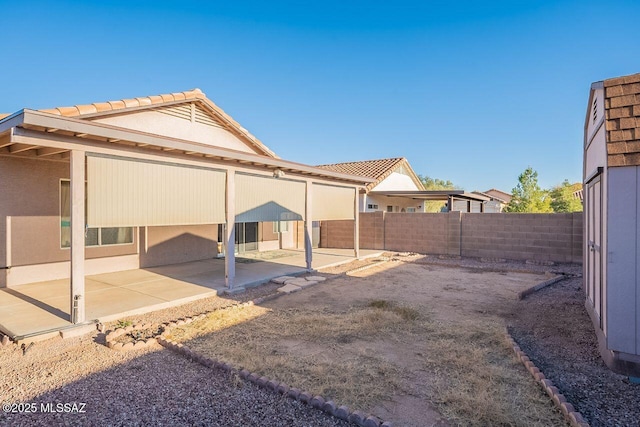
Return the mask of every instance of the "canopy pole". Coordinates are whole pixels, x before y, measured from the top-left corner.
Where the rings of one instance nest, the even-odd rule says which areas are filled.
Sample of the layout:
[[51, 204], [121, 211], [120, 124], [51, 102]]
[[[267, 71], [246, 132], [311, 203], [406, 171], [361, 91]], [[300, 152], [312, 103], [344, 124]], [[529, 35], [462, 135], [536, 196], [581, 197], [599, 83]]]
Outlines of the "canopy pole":
[[354, 187], [354, 256], [358, 259], [360, 258], [359, 237], [359, 204], [358, 189]]
[[235, 279], [235, 170], [227, 170], [226, 177], [226, 189], [225, 193], [226, 213], [226, 221], [224, 233], [225, 247], [225, 283], [229, 291], [233, 290]]
[[312, 272], [312, 259], [313, 255], [312, 240], [312, 229], [313, 225], [312, 216], [312, 185], [313, 185], [311, 181], [306, 181], [306, 192], [305, 213], [304, 230], [305, 256], [306, 268], [308, 272]]
[[70, 157], [71, 224], [71, 267], [70, 296], [71, 322], [75, 324], [85, 322], [85, 317], [85, 199], [85, 166], [86, 160], [84, 151], [76, 150], [72, 150]]

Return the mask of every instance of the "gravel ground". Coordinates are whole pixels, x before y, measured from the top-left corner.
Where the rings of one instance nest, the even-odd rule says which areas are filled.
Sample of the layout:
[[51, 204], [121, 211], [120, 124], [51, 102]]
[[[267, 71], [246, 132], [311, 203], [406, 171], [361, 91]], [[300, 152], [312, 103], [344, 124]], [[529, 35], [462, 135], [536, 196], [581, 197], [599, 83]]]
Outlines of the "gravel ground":
[[520, 302], [508, 321], [510, 333], [535, 364], [559, 389], [593, 427], [602, 426], [640, 426], [640, 385], [631, 384], [626, 377], [613, 373], [603, 363], [597, 349], [597, 340], [592, 323], [584, 307], [584, 294], [582, 288], [582, 278], [576, 277], [559, 282], [529, 296]]
[[[224, 372], [205, 368], [159, 346], [128, 352], [117, 352], [104, 347], [104, 335], [95, 333], [89, 336], [64, 340], [55, 339], [37, 343], [25, 354], [15, 345], [0, 348], [0, 403], [27, 403], [41, 412], [41, 404], [77, 404], [84, 403], [84, 413], [0, 413], [0, 425], [177, 425], [245, 426], [251, 425], [288, 426], [342, 426], [347, 424], [300, 403], [256, 387]], [[595, 337], [584, 309], [576, 326], [591, 332], [591, 339], [583, 341], [579, 338], [565, 351], [555, 342], [548, 343], [530, 331], [538, 322], [555, 326], [559, 314], [567, 311], [555, 295], [547, 296], [545, 301], [536, 303], [541, 296], [568, 286], [577, 305], [581, 307], [580, 293], [566, 283], [581, 283], [575, 278], [535, 294], [522, 302], [524, 308], [513, 314], [510, 320], [514, 336], [535, 362], [558, 386], [565, 395], [594, 425], [630, 425], [640, 420], [640, 387], [630, 385], [604, 367], [595, 349]], [[267, 284], [233, 296], [212, 297], [181, 306], [127, 318], [134, 323], [159, 323], [197, 314], [228, 305], [237, 301], [242, 302], [275, 292], [279, 285]], [[415, 262], [497, 270], [542, 272], [549, 271], [577, 274], [581, 268], [575, 265], [559, 265], [551, 266], [472, 259], [451, 259], [435, 256], [415, 257]], [[328, 275], [336, 275], [376, 261], [368, 259], [322, 271]], [[586, 359], [590, 365], [599, 365], [596, 372], [583, 367], [567, 373], [575, 365], [584, 365]], [[388, 258], [414, 257], [409, 254], [387, 253]], [[564, 360], [564, 352], [575, 358]], [[531, 341], [531, 348], [527, 347], [527, 340]], [[605, 414], [603, 419], [594, 415]]]
[[[348, 424], [303, 404], [257, 387], [223, 371], [206, 368], [157, 345], [146, 349], [127, 352], [113, 351], [104, 346], [104, 335], [95, 333], [89, 336], [63, 340], [59, 338], [37, 343], [23, 355], [23, 351], [15, 345], [0, 348], [0, 376], [2, 383], [0, 390], [0, 404], [25, 403], [29, 405], [15, 406], [15, 410], [35, 409], [38, 413], [0, 413], [0, 425], [22, 426], [41, 425], [164, 426], [200, 425], [215, 426], [344, 426]], [[183, 306], [131, 318], [134, 322], [141, 318], [146, 322], [172, 320], [229, 304], [228, 298], [210, 298]], [[235, 296], [233, 300], [245, 300], [272, 292], [269, 285]], [[77, 410], [84, 409], [84, 413], [65, 413], [65, 405], [60, 406], [61, 413], [42, 413], [42, 404], [52, 404], [57, 411], [59, 404], [68, 404], [67, 409], [74, 410], [74, 402]]]

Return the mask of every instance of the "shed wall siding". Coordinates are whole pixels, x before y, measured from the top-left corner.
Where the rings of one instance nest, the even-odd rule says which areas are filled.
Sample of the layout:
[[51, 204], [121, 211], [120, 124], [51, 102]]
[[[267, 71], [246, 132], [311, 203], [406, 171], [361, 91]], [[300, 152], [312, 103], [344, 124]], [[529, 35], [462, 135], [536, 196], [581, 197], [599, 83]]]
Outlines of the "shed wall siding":
[[639, 257], [637, 245], [638, 227], [638, 189], [638, 167], [609, 168], [608, 185], [610, 189], [607, 202], [608, 220], [616, 227], [608, 227], [607, 242], [607, 282], [608, 348], [617, 351], [635, 354], [638, 348], [638, 326], [637, 311], [640, 304], [637, 293], [638, 285], [638, 267]]

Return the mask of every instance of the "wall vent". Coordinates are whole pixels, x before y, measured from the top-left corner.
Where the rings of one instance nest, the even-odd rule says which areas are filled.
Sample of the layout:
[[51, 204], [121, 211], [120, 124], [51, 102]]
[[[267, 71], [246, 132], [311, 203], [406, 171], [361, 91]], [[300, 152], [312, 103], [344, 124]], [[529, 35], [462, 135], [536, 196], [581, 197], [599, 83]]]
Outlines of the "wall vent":
[[596, 121], [598, 117], [598, 110], [597, 97], [593, 102], [593, 106], [592, 110], [593, 116], [593, 123], [595, 124]]

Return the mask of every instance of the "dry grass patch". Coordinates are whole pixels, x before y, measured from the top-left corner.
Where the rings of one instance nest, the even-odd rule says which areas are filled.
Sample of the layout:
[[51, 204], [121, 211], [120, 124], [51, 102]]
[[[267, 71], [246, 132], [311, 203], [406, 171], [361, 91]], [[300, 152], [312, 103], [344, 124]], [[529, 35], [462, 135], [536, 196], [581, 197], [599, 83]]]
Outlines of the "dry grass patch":
[[513, 426], [567, 426], [562, 416], [544, 392], [538, 387], [519, 361], [513, 356], [513, 352], [505, 338], [503, 326], [497, 321], [465, 322], [451, 324], [437, 324], [425, 344], [426, 349], [425, 366], [434, 372], [435, 378], [432, 399], [446, 418], [459, 425], [478, 426], [496, 425]]
[[[273, 311], [252, 307], [231, 314], [235, 320], [226, 320], [226, 328], [216, 324], [224, 316], [223, 312], [175, 329], [171, 331], [170, 338], [184, 343], [196, 351], [270, 377], [335, 401], [357, 407], [368, 407], [390, 396], [401, 387], [403, 368], [390, 362], [375, 350], [377, 343], [386, 340], [402, 341], [408, 330], [420, 328], [417, 310], [388, 303], [378, 306], [375, 301], [370, 306], [354, 307], [343, 313], [332, 312], [328, 307], [315, 310], [290, 309]], [[237, 322], [242, 316], [247, 320], [243, 323]], [[246, 315], [240, 316], [240, 312], [247, 310]], [[229, 329], [230, 324], [237, 325]]]
[[199, 353], [224, 361], [349, 406], [367, 410], [401, 395], [412, 395], [424, 400], [425, 405], [435, 404], [446, 418], [457, 425], [482, 426], [490, 425], [529, 426], [566, 425], [561, 415], [513, 355], [504, 337], [504, 325], [501, 319], [486, 315], [475, 319], [462, 318], [454, 322], [435, 321], [431, 318], [429, 306], [395, 302], [385, 299], [373, 299], [342, 310], [312, 303], [300, 308], [267, 309], [256, 306], [212, 313], [207, 318], [172, 330], [170, 338], [184, 343]]

